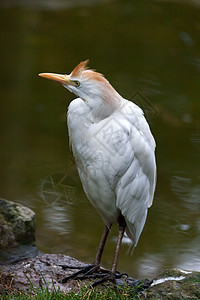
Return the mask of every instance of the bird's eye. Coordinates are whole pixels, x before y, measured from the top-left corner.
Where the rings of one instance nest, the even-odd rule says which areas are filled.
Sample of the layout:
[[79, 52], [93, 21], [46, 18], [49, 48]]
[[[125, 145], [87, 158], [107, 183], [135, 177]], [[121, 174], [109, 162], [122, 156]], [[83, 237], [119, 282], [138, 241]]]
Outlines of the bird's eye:
[[80, 82], [75, 80], [74, 82], [73, 80], [73, 83], [75, 87], [79, 87], [80, 86]]

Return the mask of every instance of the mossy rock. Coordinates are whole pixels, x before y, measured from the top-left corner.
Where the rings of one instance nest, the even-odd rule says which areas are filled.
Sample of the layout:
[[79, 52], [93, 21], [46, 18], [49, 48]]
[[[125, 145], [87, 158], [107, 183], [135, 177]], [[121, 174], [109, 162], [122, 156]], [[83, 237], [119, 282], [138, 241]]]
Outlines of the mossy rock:
[[35, 242], [35, 213], [30, 209], [17, 203], [3, 199], [0, 199], [0, 250], [3, 250], [11, 248], [16, 247], [23, 244], [23, 245], [30, 244]]
[[150, 299], [155, 300], [159, 299], [174, 300], [182, 300], [189, 299], [191, 300], [200, 299], [200, 273], [191, 271], [185, 271], [178, 269], [169, 269], [171, 270], [166, 270], [154, 279], [153, 283], [149, 289], [142, 295], [141, 299]]

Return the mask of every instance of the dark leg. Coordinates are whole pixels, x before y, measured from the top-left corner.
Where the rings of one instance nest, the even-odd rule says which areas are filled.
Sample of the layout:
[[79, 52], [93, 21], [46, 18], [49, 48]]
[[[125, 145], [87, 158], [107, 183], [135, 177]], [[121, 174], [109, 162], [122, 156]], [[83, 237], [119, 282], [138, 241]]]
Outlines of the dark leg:
[[116, 274], [117, 265], [119, 254], [121, 244], [124, 233], [126, 227], [126, 223], [124, 218], [121, 214], [118, 221], [119, 222], [119, 226], [118, 237], [115, 253], [112, 266], [111, 271], [111, 273]]
[[[103, 251], [107, 238], [109, 231], [110, 227], [112, 226], [111, 224], [109, 228], [108, 226], [105, 226], [105, 227], [97, 252], [95, 259], [94, 264], [87, 265], [82, 267], [64, 266], [61, 267], [64, 269], [78, 269], [80, 270], [76, 272], [71, 275], [64, 278], [60, 280], [61, 283], [65, 283], [70, 279], [85, 279], [91, 277], [89, 278], [94, 278], [98, 277], [99, 274], [92, 274], [97, 271], [101, 271], [101, 268], [99, 267]], [[104, 269], [102, 269], [103, 273], [107, 271]]]
[[116, 274], [117, 271], [116, 271], [119, 254], [121, 244], [124, 233], [126, 227], [126, 223], [124, 218], [121, 214], [118, 220], [119, 225], [118, 238], [115, 253], [111, 270], [110, 272], [106, 274], [100, 279], [96, 281], [92, 284], [93, 287], [104, 282], [108, 280], [110, 280], [114, 282], [116, 281], [116, 278], [119, 278], [123, 276], [125, 274]]
[[94, 264], [90, 265], [87, 265], [83, 267], [77, 272], [61, 280], [62, 284], [73, 278], [82, 280], [83, 279], [98, 279], [90, 285], [94, 287], [107, 281], [112, 281], [115, 285], [115, 287], [123, 287], [128, 286], [132, 288], [133, 293], [146, 289], [150, 286], [151, 282], [148, 280], [141, 281], [128, 276], [126, 273], [119, 273], [117, 270], [117, 264], [119, 256], [120, 248], [125, 229], [126, 229], [126, 222], [123, 216], [121, 214], [118, 219], [119, 227], [117, 243], [111, 270], [107, 270], [100, 267], [100, 264], [103, 251], [107, 238], [110, 228], [106, 226], [103, 233], [97, 252], [95, 259]]
[[107, 227], [109, 226], [105, 226], [105, 228], [100, 242], [97, 253], [95, 259], [94, 265], [97, 266], [101, 265], [100, 264], [103, 251], [107, 238], [110, 228]]

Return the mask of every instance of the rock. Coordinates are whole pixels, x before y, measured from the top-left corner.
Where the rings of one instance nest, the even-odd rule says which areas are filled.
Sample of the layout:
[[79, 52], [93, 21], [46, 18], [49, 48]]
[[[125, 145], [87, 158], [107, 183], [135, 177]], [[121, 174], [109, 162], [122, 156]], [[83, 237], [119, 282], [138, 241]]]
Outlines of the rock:
[[0, 249], [5, 249], [18, 246], [20, 244], [29, 244], [35, 242], [35, 213], [30, 209], [26, 207], [16, 203], [4, 199], [0, 199]]
[[30, 291], [32, 287], [44, 287], [48, 286], [49, 291], [60, 288], [59, 289], [64, 292], [77, 291], [80, 285], [78, 281], [73, 280], [64, 284], [59, 283], [59, 279], [63, 278], [71, 274], [76, 270], [72, 269], [68, 269], [64, 270], [60, 265], [69, 265], [79, 267], [85, 265], [84, 263], [80, 262], [75, 259], [65, 255], [61, 254], [45, 254], [10, 265], [0, 267], [0, 281], [1, 285], [0, 289], [7, 293], [13, 292], [17, 292], [21, 290]]
[[[78, 292], [81, 286], [89, 285], [99, 278], [85, 279], [83, 281], [72, 279], [64, 283], [61, 283], [60, 280], [72, 274], [77, 271], [79, 271], [78, 267], [89, 266], [69, 256], [61, 254], [42, 254], [42, 255], [14, 264], [6, 266], [2, 266], [0, 269], [0, 280], [2, 293], [16, 293], [22, 290], [29, 292], [32, 288], [36, 288], [40, 287], [44, 288], [48, 287], [49, 292], [59, 289], [62, 292]], [[141, 282], [130, 277], [125, 276], [123, 281], [121, 277], [121, 279], [117, 283], [121, 288], [127, 287], [134, 292], [136, 287], [138, 293], [145, 288], [149, 287], [149, 281], [147, 280], [138, 287], [138, 285]], [[109, 286], [114, 288], [114, 284], [110, 282], [106, 282]], [[99, 287], [104, 289], [104, 285], [98, 287]]]
[[150, 299], [154, 300], [159, 299], [179, 300], [190, 299], [194, 300], [196, 299], [200, 299], [200, 272], [189, 271], [185, 271], [177, 269], [172, 269], [170, 270], [166, 270], [154, 279], [152, 284], [150, 288], [146, 291], [145, 291], [141, 297], [141, 299]]
[[35, 213], [30, 209], [26, 207], [16, 203], [4, 199], [0, 199], [0, 262], [5, 261], [7, 253], [12, 252], [12, 249], [18, 247], [22, 245], [30, 245], [35, 243]]
[[[33, 258], [24, 260], [15, 264], [0, 267], [0, 293], [17, 293], [21, 290], [29, 292], [33, 288], [41, 287], [45, 288], [48, 287], [49, 292], [59, 289], [62, 292], [68, 293], [72, 291], [77, 292], [81, 286], [90, 284], [91, 280], [85, 280], [82, 282], [72, 279], [65, 283], [60, 283], [59, 280], [74, 273], [78, 269], [73, 269], [73, 267], [80, 267], [85, 265], [85, 264], [71, 257], [61, 254], [44, 254]], [[150, 287], [146, 290], [141, 292], [136, 286], [136, 290], [140, 293], [139, 299], [149, 299], [153, 300], [160, 299], [178, 300], [191, 299], [200, 299], [200, 272], [192, 272], [173, 269], [171, 270], [166, 270], [154, 279]], [[62, 268], [63, 265], [71, 266], [71, 268]], [[128, 292], [130, 296], [130, 287]], [[131, 293], [135, 291], [131, 289]]]

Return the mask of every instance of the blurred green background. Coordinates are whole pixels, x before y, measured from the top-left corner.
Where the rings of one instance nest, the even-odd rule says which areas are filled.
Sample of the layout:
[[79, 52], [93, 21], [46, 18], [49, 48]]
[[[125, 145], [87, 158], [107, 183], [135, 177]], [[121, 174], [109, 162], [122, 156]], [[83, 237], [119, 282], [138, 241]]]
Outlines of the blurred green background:
[[[103, 73], [120, 94], [129, 100], [138, 91], [145, 97], [147, 105], [154, 107], [147, 118], [157, 143], [158, 180], [154, 204], [150, 210], [144, 230], [133, 255], [127, 254], [127, 244], [122, 245], [118, 269], [136, 277], [152, 277], [165, 268], [172, 267], [200, 270], [200, 78], [200, 1], [121, 1], [72, 1], [64, 0], [38, 1], [2, 0], [0, 4], [0, 135], [0, 197], [21, 203], [33, 209], [37, 215], [37, 246], [42, 251], [52, 253], [64, 253], [88, 262], [92, 262], [104, 226], [101, 219], [85, 197], [68, 144], [68, 137], [66, 125], [66, 108], [74, 96], [57, 84], [37, 77], [38, 72], [69, 73], [81, 60], [90, 59], [90, 66]], [[116, 229], [111, 233], [103, 258], [103, 263], [107, 268], [111, 265], [116, 236]]]

